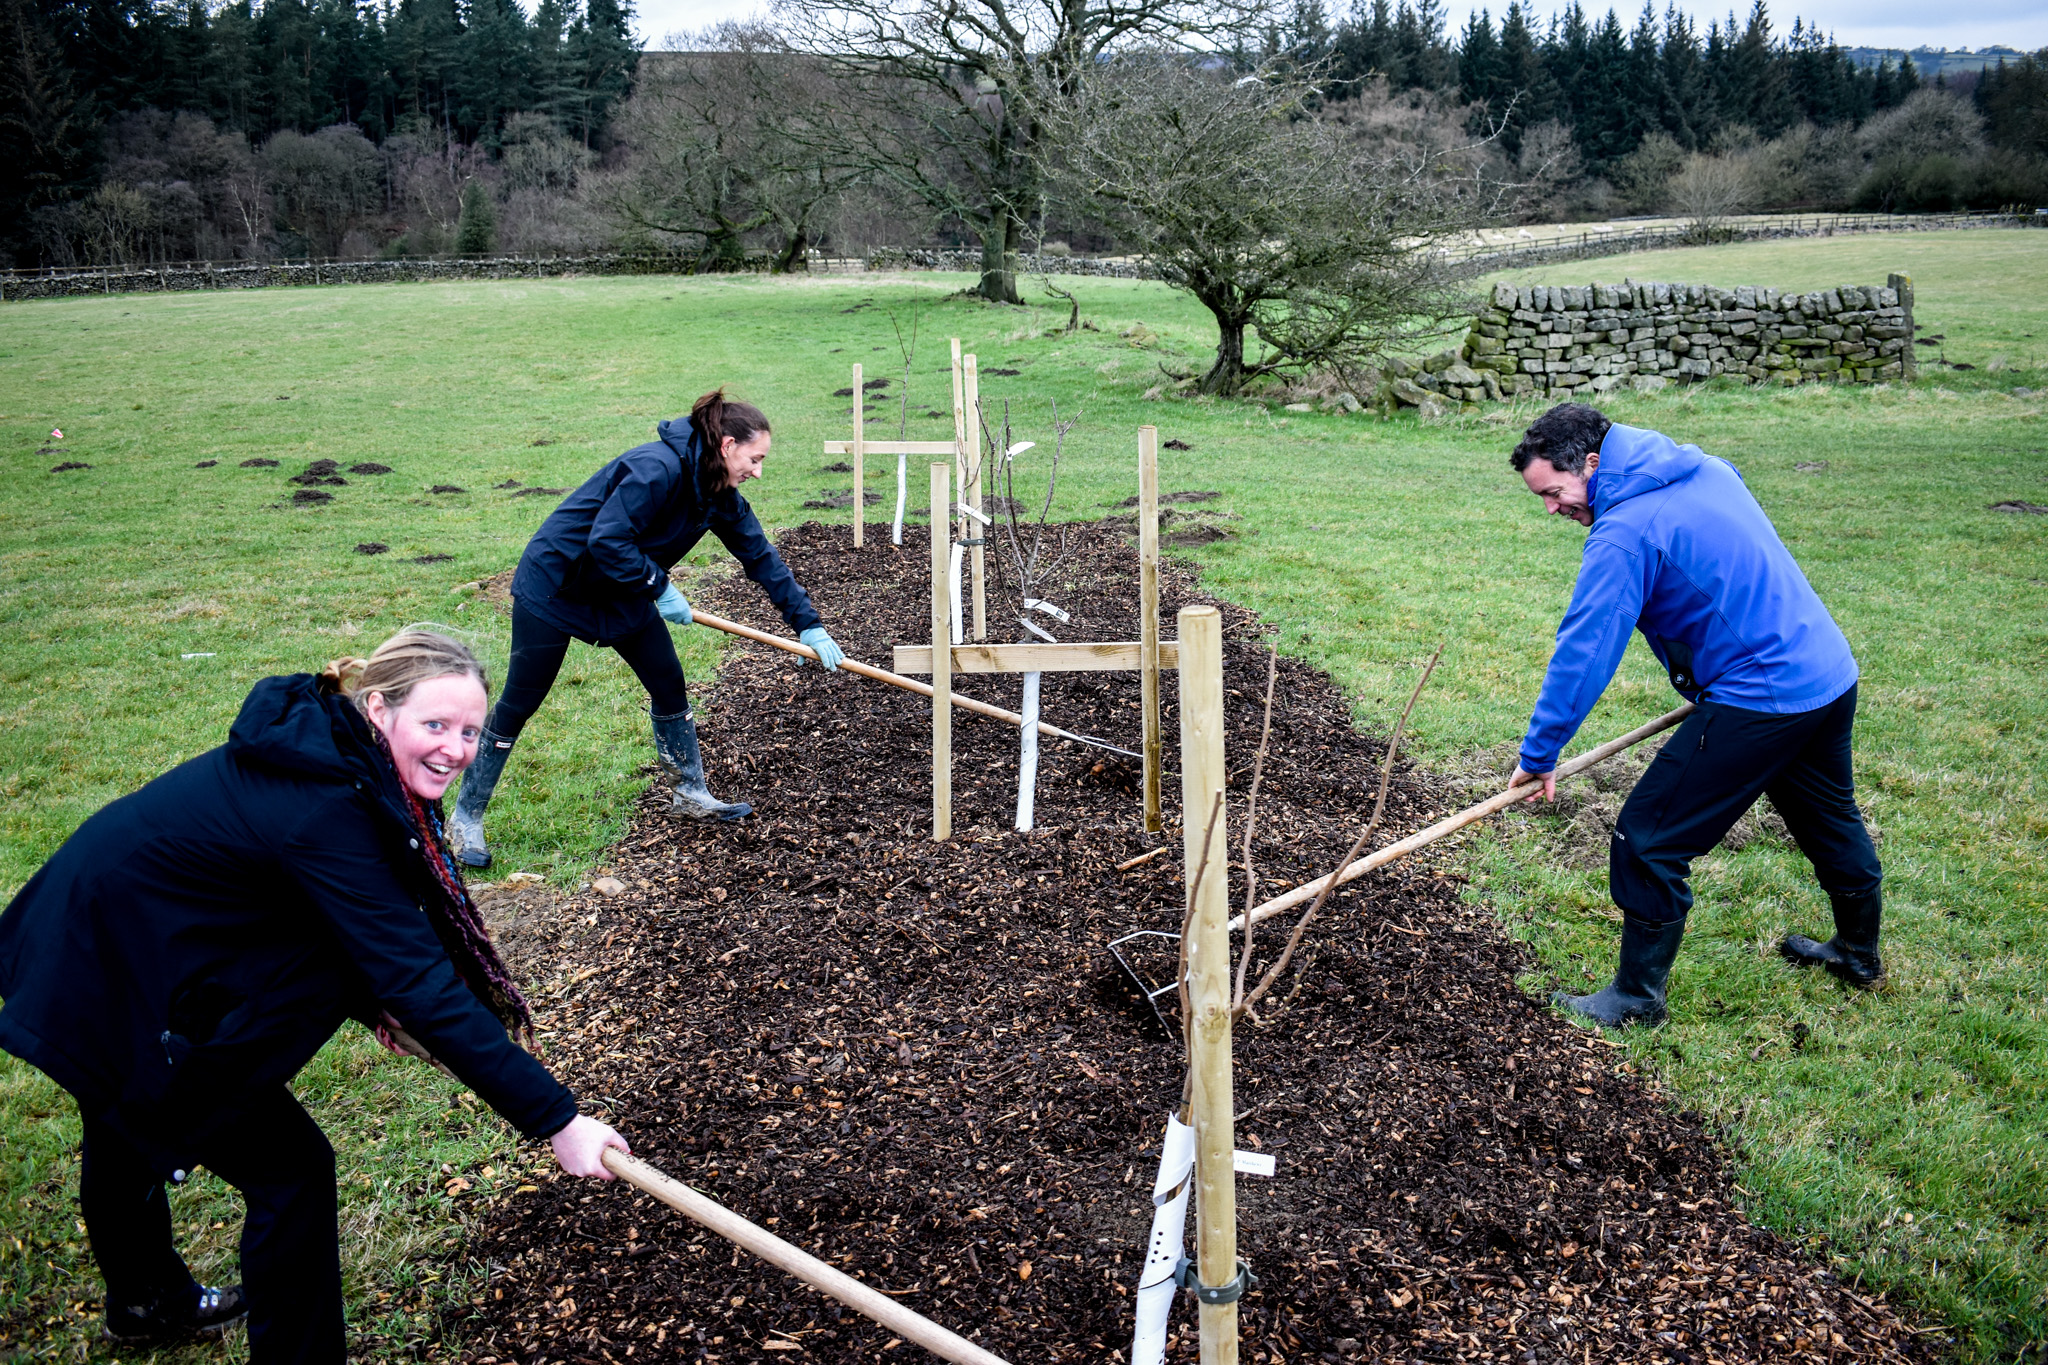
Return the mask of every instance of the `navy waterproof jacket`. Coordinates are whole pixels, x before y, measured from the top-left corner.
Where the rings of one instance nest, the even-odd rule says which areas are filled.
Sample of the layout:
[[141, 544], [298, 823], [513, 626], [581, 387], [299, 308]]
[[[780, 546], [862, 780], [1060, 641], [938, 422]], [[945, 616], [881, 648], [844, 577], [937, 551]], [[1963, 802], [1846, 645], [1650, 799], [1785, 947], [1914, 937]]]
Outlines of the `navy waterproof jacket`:
[[1657, 432], [1614, 424], [1604, 438], [1589, 489], [1594, 516], [1577, 581], [1519, 757], [1525, 772], [1548, 772], [1607, 686], [1623, 657], [1632, 630], [1640, 630], [1677, 690], [1688, 699], [1774, 714], [1802, 713], [1831, 703], [1857, 682], [1858, 668], [1848, 643], [1733, 465]]
[[599, 470], [552, 512], [528, 543], [515, 573], [511, 591], [518, 604], [575, 637], [600, 645], [646, 627], [658, 618], [654, 602], [667, 587], [669, 570], [710, 530], [768, 595], [791, 628], [800, 633], [822, 621], [773, 546], [745, 499], [732, 487], [707, 494], [699, 478], [700, 440], [687, 417], [660, 423], [660, 439], [627, 451]]
[[529, 1137], [551, 1136], [577, 1116], [575, 1098], [523, 1049], [460, 979], [421, 907], [435, 891], [413, 842], [396, 779], [355, 706], [301, 675], [263, 679], [249, 694], [225, 744], [193, 758], [88, 818], [0, 914], [0, 1047], [38, 1067], [76, 1097], [82, 1112], [108, 1120], [166, 1175], [191, 1167], [197, 1141], [234, 1114], [239, 1100], [292, 1078], [348, 1016], [372, 1021], [384, 1009], [481, 1098]]

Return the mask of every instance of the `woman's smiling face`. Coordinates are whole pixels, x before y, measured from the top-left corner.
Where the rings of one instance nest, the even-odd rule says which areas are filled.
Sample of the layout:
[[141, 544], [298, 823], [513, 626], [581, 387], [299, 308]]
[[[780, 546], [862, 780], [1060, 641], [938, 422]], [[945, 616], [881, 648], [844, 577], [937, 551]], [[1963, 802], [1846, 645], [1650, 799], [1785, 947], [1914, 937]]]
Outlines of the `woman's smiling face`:
[[456, 675], [430, 679], [413, 686], [402, 705], [390, 707], [382, 693], [370, 693], [363, 708], [368, 718], [386, 738], [401, 782], [415, 795], [427, 800], [439, 799], [456, 776], [473, 761], [486, 716], [487, 698], [482, 684], [472, 676]]

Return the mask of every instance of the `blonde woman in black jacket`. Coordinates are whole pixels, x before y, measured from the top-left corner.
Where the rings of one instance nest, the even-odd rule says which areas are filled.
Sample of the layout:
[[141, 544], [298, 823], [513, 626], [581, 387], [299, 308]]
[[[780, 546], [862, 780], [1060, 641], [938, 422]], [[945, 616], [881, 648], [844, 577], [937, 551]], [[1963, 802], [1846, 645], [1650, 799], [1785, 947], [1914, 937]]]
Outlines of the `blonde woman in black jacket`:
[[[287, 1084], [349, 1016], [376, 1028], [388, 1048], [401, 1028], [527, 1137], [548, 1140], [565, 1171], [609, 1180], [600, 1153], [624, 1140], [589, 1116], [531, 1053], [529, 1009], [490, 943], [443, 836], [439, 796], [474, 756], [487, 705], [485, 673], [469, 650], [447, 636], [412, 628], [323, 674], [265, 678], [250, 693], [224, 745], [197, 756], [90, 817], [0, 915], [0, 1046], [38, 1067], [77, 1098], [83, 1127], [81, 1212], [107, 1287], [107, 1330], [118, 1342], [147, 1345], [215, 1327], [247, 1311], [253, 1365], [345, 1359], [332, 1148]], [[240, 1191], [248, 1205], [241, 1239], [242, 1287], [200, 1287], [175, 1250], [166, 1188], [203, 1164]]]

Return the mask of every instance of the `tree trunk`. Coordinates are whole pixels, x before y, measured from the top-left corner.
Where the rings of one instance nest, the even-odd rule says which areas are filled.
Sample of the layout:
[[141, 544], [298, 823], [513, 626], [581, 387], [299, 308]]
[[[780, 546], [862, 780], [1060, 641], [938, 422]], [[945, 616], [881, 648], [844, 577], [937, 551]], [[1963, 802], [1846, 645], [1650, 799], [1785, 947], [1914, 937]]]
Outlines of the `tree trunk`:
[[1214, 310], [1219, 331], [1215, 363], [1199, 384], [1199, 393], [1230, 397], [1237, 393], [1244, 381], [1245, 371], [1243, 356], [1247, 318]]
[[809, 270], [806, 254], [808, 243], [807, 229], [799, 224], [790, 234], [784, 247], [772, 264], [771, 273], [782, 274]]
[[992, 302], [1015, 304], [1023, 303], [1016, 286], [1017, 258], [1011, 247], [1014, 237], [1015, 223], [1006, 208], [998, 206], [982, 234], [982, 257], [979, 293], [983, 298]]

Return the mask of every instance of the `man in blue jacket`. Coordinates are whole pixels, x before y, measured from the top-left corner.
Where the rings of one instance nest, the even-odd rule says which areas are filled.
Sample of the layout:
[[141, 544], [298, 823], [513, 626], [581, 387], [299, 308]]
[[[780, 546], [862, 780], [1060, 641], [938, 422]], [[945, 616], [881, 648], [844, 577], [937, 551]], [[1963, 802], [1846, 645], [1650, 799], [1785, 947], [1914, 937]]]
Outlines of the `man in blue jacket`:
[[1553, 998], [1578, 1015], [1610, 1027], [1664, 1020], [1666, 984], [1692, 900], [1688, 879], [1691, 860], [1713, 848], [1761, 795], [1768, 794], [1832, 901], [1837, 934], [1826, 944], [1790, 934], [1780, 951], [1794, 965], [1820, 965], [1855, 987], [1880, 981], [1881, 867], [1854, 799], [1851, 752], [1858, 669], [1847, 642], [1732, 464], [1653, 431], [1613, 424], [1591, 406], [1564, 403], [1531, 424], [1509, 460], [1547, 510], [1589, 527], [1582, 566], [1510, 784], [1539, 781], [1542, 796], [1554, 800], [1556, 762], [1617, 670], [1633, 629], [1640, 631], [1680, 694], [1697, 704], [1638, 782], [1618, 818], [1610, 848], [1610, 893], [1624, 916], [1619, 968], [1609, 986], [1589, 996]]

